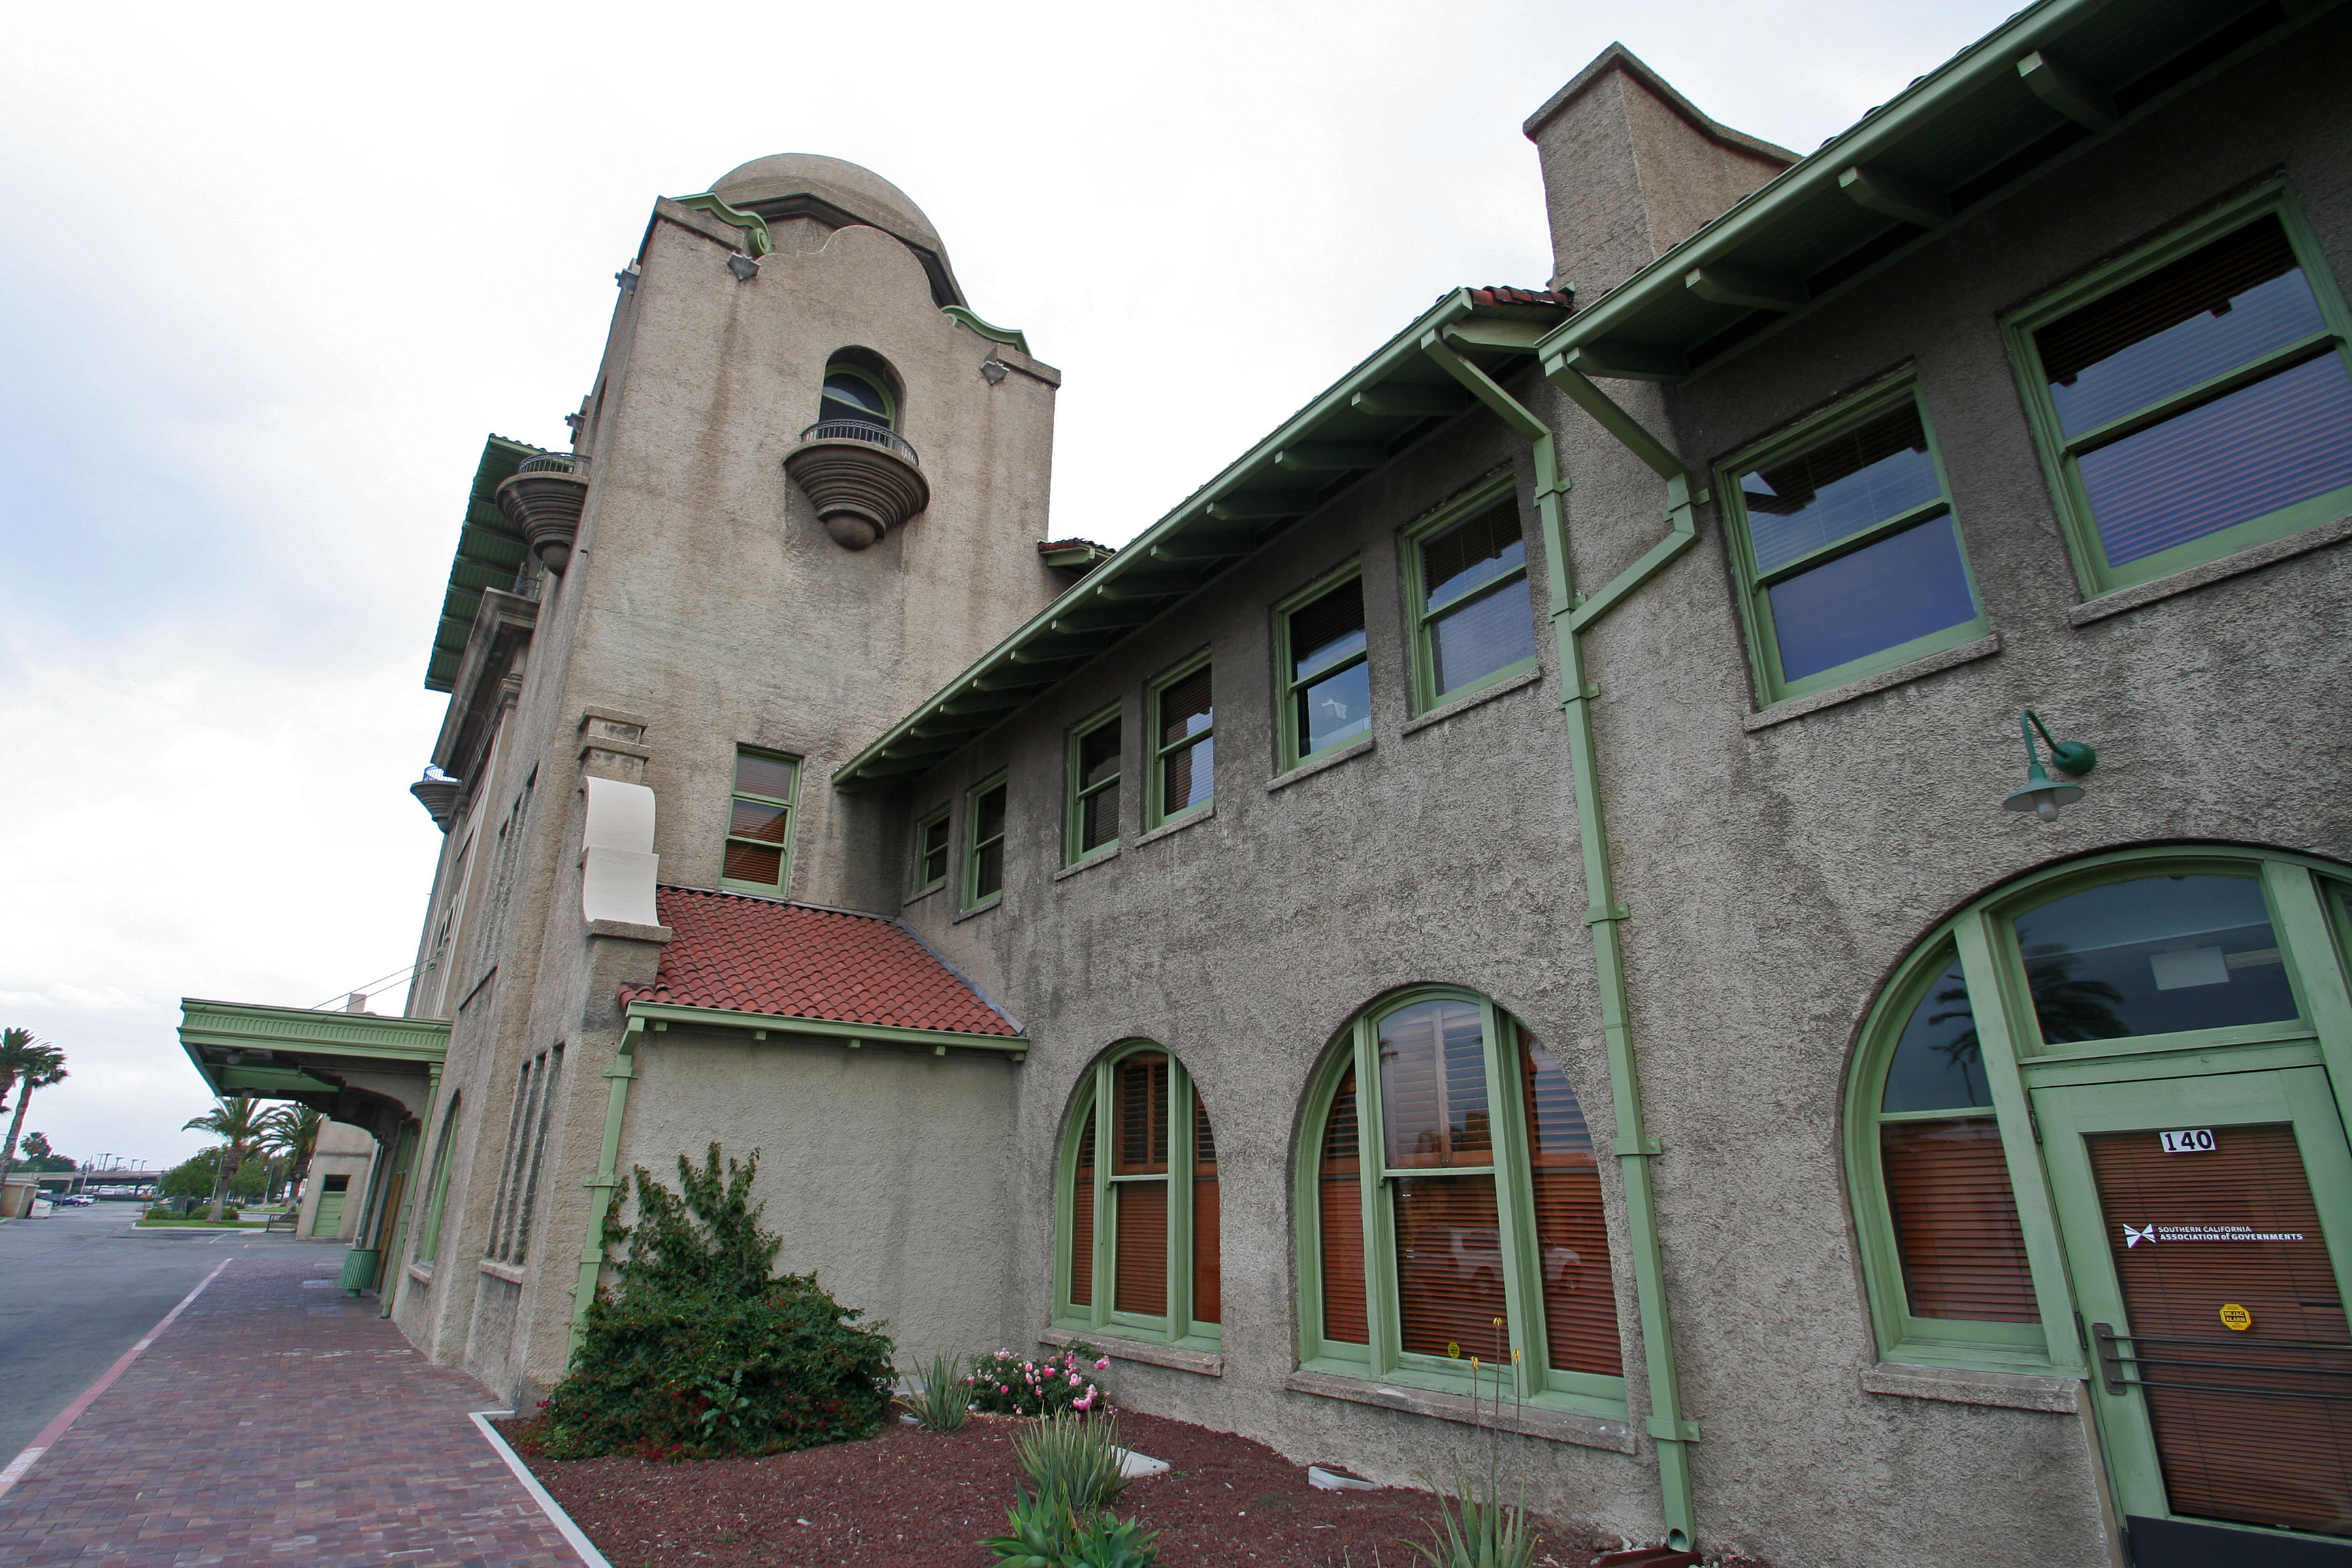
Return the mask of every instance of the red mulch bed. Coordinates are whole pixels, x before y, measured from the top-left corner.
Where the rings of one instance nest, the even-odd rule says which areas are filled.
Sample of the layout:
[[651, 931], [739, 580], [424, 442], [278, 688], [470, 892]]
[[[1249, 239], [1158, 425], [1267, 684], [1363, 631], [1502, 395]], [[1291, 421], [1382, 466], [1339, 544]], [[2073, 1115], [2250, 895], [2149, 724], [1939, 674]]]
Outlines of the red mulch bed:
[[[533, 1473], [617, 1568], [991, 1568], [996, 1558], [980, 1541], [1003, 1532], [1016, 1483], [1024, 1479], [1013, 1445], [1024, 1422], [976, 1417], [961, 1433], [939, 1434], [892, 1425], [881, 1437], [761, 1458], [672, 1463], [621, 1458], [562, 1461], [529, 1457]], [[1260, 1443], [1170, 1419], [1122, 1413], [1122, 1439], [1134, 1450], [1170, 1462], [1169, 1474], [1133, 1480], [1114, 1507], [1156, 1529], [1162, 1568], [1416, 1568], [1422, 1560], [1402, 1542], [1427, 1541], [1432, 1499], [1420, 1490], [1323, 1491], [1309, 1487], [1305, 1470]], [[1554, 1568], [1585, 1568], [1595, 1553], [1620, 1543], [1546, 1521], [1537, 1563]], [[525, 1423], [501, 1423], [520, 1448], [529, 1442]]]

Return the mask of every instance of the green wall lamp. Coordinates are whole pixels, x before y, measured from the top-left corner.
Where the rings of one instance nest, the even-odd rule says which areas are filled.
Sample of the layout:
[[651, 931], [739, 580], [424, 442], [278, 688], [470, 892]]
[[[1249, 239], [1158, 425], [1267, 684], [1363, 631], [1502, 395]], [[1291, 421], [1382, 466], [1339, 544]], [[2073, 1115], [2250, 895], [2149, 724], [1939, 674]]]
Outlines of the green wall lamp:
[[2050, 750], [2050, 763], [2061, 772], [2077, 778], [2090, 773], [2097, 765], [2097, 754], [2090, 745], [2077, 742], [2056, 742], [2033, 710], [2024, 710], [2020, 721], [2029, 759], [2028, 783], [2006, 795], [2004, 806], [2013, 812], [2034, 812], [2043, 822], [2056, 821], [2062, 807], [2081, 799], [2085, 792], [2078, 783], [2053, 781], [2044, 768], [2036, 749], [2034, 735], [2037, 731]]

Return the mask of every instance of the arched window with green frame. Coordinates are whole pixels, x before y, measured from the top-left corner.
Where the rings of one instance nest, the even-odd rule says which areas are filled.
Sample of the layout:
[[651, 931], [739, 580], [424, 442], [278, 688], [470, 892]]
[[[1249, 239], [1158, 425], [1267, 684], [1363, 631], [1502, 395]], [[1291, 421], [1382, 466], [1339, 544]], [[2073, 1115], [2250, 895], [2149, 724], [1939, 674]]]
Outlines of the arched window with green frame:
[[887, 378], [876, 370], [837, 358], [827, 365], [822, 387], [818, 417], [820, 423], [856, 423], [894, 430], [898, 416], [898, 403]]
[[1214, 1352], [1221, 1344], [1220, 1190], [1213, 1128], [1192, 1079], [1171, 1053], [1149, 1040], [1130, 1040], [1106, 1051], [1082, 1080], [1065, 1130], [1056, 1190], [1055, 1326], [1088, 1335], [1147, 1341]]
[[[1474, 992], [1425, 986], [1388, 998], [1349, 1025], [1312, 1084], [1297, 1163], [1301, 1363], [1308, 1370], [1492, 1398], [1494, 1370], [1517, 1380], [1517, 1396], [1530, 1405], [1591, 1415], [1622, 1415], [1625, 1405], [1616, 1294], [1593, 1142], [1576, 1094], [1548, 1048], [1506, 1011]], [[1471, 1356], [1491, 1369], [1473, 1384]]]
[[2340, 871], [2298, 857], [2201, 847], [2144, 847], [2068, 862], [2002, 885], [1935, 928], [1897, 968], [1865, 1018], [1848, 1074], [1844, 1154], [1878, 1353], [1887, 1362], [2021, 1372], [2079, 1373], [2084, 1363], [2058, 1209], [2036, 1110], [2046, 1095], [2315, 1063], [2352, 1087], [2352, 1011], [2343, 978], [2352, 917]]

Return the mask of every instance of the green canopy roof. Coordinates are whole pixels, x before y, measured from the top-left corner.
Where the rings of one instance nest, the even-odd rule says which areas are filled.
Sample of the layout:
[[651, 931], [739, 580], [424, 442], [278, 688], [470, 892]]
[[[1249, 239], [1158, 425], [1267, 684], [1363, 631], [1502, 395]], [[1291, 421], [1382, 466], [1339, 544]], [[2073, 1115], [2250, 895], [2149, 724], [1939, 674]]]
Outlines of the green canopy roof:
[[544, 455], [546, 449], [491, 434], [488, 438], [471, 487], [424, 682], [428, 691], [451, 692], [484, 588], [510, 589], [527, 554], [523, 538], [500, 512], [493, 498], [498, 487], [530, 458]]

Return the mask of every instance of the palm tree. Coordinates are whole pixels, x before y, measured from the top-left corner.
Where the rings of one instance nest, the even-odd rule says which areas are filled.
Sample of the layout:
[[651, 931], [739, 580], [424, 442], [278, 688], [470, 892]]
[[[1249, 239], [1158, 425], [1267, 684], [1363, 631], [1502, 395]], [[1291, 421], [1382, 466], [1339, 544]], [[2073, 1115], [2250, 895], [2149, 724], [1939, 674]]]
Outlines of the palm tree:
[[223, 1140], [215, 1191], [206, 1217], [217, 1224], [227, 1188], [241, 1164], [263, 1142], [266, 1113], [258, 1111], [258, 1102], [251, 1098], [238, 1097], [220, 1100], [214, 1110], [184, 1124], [184, 1129], [209, 1132]]
[[5, 1171], [13, 1162], [27, 1110], [30, 1093], [36, 1089], [54, 1086], [68, 1076], [60, 1048], [36, 1041], [29, 1028], [11, 1027], [0, 1031], [0, 1095], [16, 1091], [16, 1110], [4, 1148], [0, 1148], [0, 1171]]
[[320, 1131], [326, 1120], [320, 1111], [309, 1106], [279, 1105], [261, 1117], [261, 1146], [274, 1155], [284, 1157], [287, 1165], [289, 1193], [304, 1179], [315, 1150]]

